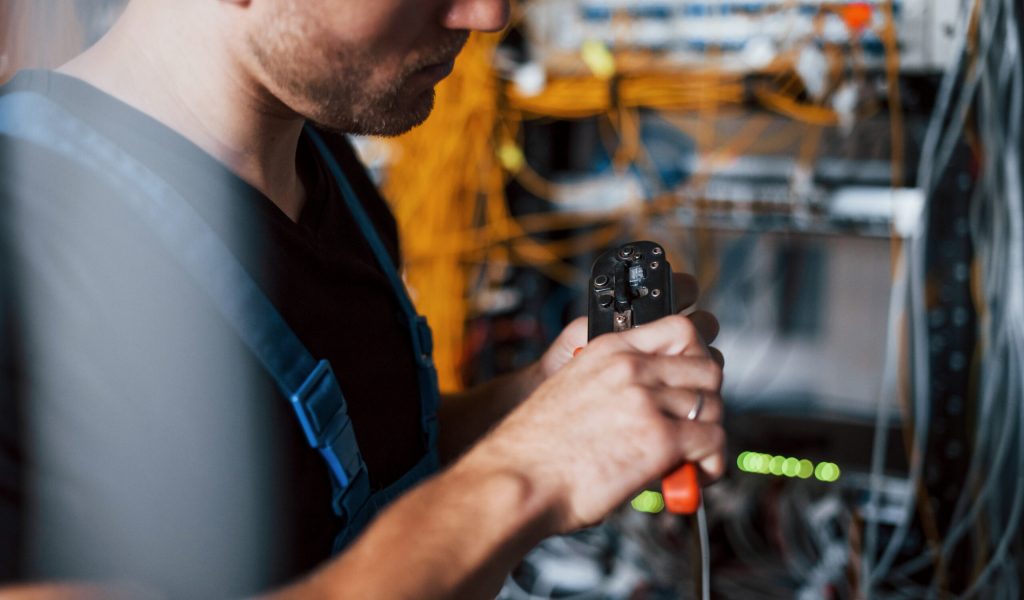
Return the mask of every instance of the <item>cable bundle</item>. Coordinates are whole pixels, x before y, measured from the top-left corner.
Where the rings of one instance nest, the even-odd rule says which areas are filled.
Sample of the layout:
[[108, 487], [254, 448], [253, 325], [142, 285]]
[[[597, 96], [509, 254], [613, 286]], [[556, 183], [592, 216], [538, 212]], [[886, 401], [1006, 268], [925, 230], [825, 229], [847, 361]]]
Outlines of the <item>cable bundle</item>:
[[[499, 36], [473, 36], [451, 77], [438, 87], [438, 109], [423, 126], [393, 143], [395, 161], [389, 166], [385, 188], [401, 227], [411, 282], [421, 310], [428, 315], [437, 335], [436, 354], [443, 389], [457, 389], [461, 384], [459, 369], [464, 323], [472, 311], [468, 281], [485, 288], [501, 281], [509, 265], [526, 264], [571, 288], [588, 277], [571, 259], [601, 249], [623, 236], [645, 237], [653, 222], [667, 223], [681, 206], [697, 212], [717, 166], [755, 148], [797, 142], [799, 169], [812, 171], [824, 130], [840, 120], [827, 102], [845, 82], [864, 80], [858, 46], [854, 44], [847, 69], [839, 61], [829, 73], [824, 95], [813, 102], [802, 96], [802, 85], [794, 70], [795, 51], [780, 56], [765, 72], [769, 80], [757, 82], [755, 97], [767, 107], [793, 120], [781, 131], [765, 136], [768, 118], [753, 117], [728, 140], [715, 133], [715, 122], [723, 111], [751, 99], [743, 77], [714, 68], [676, 72], [637, 70], [603, 78], [593, 74], [551, 78], [540, 95], [526, 96], [502, 81], [494, 59]], [[680, 186], [646, 192], [620, 207], [601, 213], [547, 212], [513, 216], [503, 191], [511, 178], [538, 197], [557, 205], [566, 185], [548, 180], [529, 166], [522, 145], [522, 120], [533, 118], [598, 118], [614, 172], [623, 176], [631, 170], [647, 175], [657, 172], [642, 135], [642, 111], [687, 111], [698, 116], [693, 133], [705, 168]], [[899, 74], [892, 6], [888, 3], [886, 27], [877, 32], [884, 41], [891, 80]], [[897, 96], [889, 101], [893, 107], [893, 172], [900, 171], [902, 126]], [[699, 247], [687, 253], [708, 262], [707, 241], [698, 229], [692, 237]], [[714, 277], [715, 267], [705, 263], [699, 271]], [[554, 232], [570, 233], [555, 240], [547, 239]], [[889, 84], [890, 94], [898, 94], [899, 85]], [[713, 282], [704, 276], [700, 284], [708, 288]], [[678, 265], [692, 264], [676, 255]], [[813, 35], [800, 43], [812, 44]]]
[[[911, 396], [904, 405], [910, 490], [899, 526], [882, 546], [876, 520], [861, 528], [852, 514], [836, 514], [850, 537], [849, 554], [860, 571], [849, 591], [871, 597], [937, 597], [946, 591], [944, 578], [955, 551], [966, 546], [974, 560], [972, 582], [961, 597], [1018, 598], [1020, 526], [1024, 504], [1024, 196], [1021, 183], [1024, 98], [1019, 0], [963, 0], [958, 39], [959, 63], [946, 73], [922, 152], [918, 183], [932, 198], [966, 130], [974, 131], [982, 167], [972, 206], [972, 237], [977, 255], [975, 275], [982, 328], [979, 395], [970, 407], [977, 429], [971, 450], [971, 467], [945, 538], [939, 535], [922, 483], [932, 406], [925, 279], [926, 229], [923, 225], [906, 244], [897, 244], [881, 400], [879, 404], [869, 508], [879, 508], [889, 399], [899, 395], [903, 325], [908, 323]], [[581, 75], [552, 79], [542, 93], [528, 97], [500, 81], [491, 63], [497, 37], [474, 37], [451, 79], [439, 88], [439, 110], [425, 126], [398, 141], [398, 160], [392, 167], [386, 188], [399, 220], [418, 304], [434, 323], [443, 387], [459, 387], [458, 365], [465, 319], [470, 313], [468, 282], [480, 278], [482, 268], [499, 271], [509, 264], [526, 263], [571, 286], [584, 276], [565, 258], [609, 243], [627, 226], [642, 227], [644, 220], [670, 214], [685, 200], [675, 193], [647, 199], [603, 215], [556, 213], [513, 217], [503, 194], [510, 177], [538, 196], [556, 202], [560, 186], [530, 169], [521, 147], [521, 120], [536, 117], [604, 119], [616, 139], [608, 145], [617, 170], [644, 164], [646, 151], [639, 134], [639, 109], [676, 109], [700, 113], [702, 122], [715, 119], [716, 110], [747, 101], [745, 83], [734, 75], [711, 71], [684, 74], [626, 73], [611, 80]], [[823, 100], [808, 102], [792, 69], [776, 63], [774, 79], [752, 90], [761, 105], [818, 131], [839, 120]], [[879, 34], [886, 48], [894, 188], [900, 185], [903, 157], [903, 127], [899, 95], [899, 55], [893, 21], [893, 3], [887, 2], [887, 26]], [[712, 157], [737, 155], [763, 139], [764, 122], [751, 119], [748, 127], [716, 153], [713, 128], [698, 127], [699, 146]], [[793, 576], [825, 573], [836, 548], [834, 540], [812, 540], [816, 550], [787, 569]], [[897, 560], [914, 524], [914, 512], [919, 512], [931, 544], [928, 553], [901, 564]], [[564, 240], [542, 243], [534, 234], [587, 227], [587, 233]], [[815, 530], [798, 514], [788, 528], [806, 538]], [[809, 135], [800, 155], [814, 159], [817, 135]], [[933, 573], [931, 585], [921, 586], [920, 573]], [[855, 548], [853, 538], [863, 533], [864, 544]], [[699, 189], [701, 176], [686, 185]], [[790, 494], [786, 502], [801, 500], [799, 494]]]
[[[971, 200], [971, 232], [977, 258], [975, 269], [976, 301], [981, 316], [980, 389], [970, 412], [977, 427], [973, 441], [970, 467], [945, 537], [934, 541], [928, 553], [903, 565], [892, 567], [911, 522], [912, 506], [907, 506], [907, 517], [880, 556], [874, 556], [874, 532], [868, 528], [864, 578], [867, 592], [887, 581], [919, 597], [946, 597], [945, 577], [955, 550], [966, 548], [973, 563], [971, 582], [958, 598], [1018, 598], [1021, 562], [1020, 534], [1024, 505], [1024, 336], [1024, 191], [1022, 187], [1022, 122], [1024, 118], [1024, 71], [1021, 53], [1021, 5], [1013, 0], [980, 0], [962, 5], [959, 64], [945, 75], [922, 153], [919, 185], [932, 197], [967, 129], [974, 133], [981, 164], [980, 181]], [[920, 489], [921, 464], [931, 405], [925, 292], [925, 239], [921, 234], [912, 241], [908, 256], [909, 296], [912, 331], [915, 443], [911, 475], [914, 489]], [[934, 567], [931, 584], [926, 588], [913, 585], [906, 578], [930, 566]]]

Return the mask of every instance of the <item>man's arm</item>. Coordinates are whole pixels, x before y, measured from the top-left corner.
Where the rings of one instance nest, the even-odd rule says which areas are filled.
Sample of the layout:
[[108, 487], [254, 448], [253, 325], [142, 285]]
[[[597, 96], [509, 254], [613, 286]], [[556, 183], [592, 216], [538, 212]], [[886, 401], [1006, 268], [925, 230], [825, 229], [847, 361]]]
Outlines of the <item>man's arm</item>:
[[[698, 464], [708, 479], [715, 479], [724, 471], [720, 365], [710, 357], [691, 321], [681, 317], [670, 317], [638, 329], [601, 336], [544, 382], [525, 401], [449, 469], [415, 489], [384, 511], [350, 549], [305, 579], [267, 597], [274, 600], [297, 598], [493, 598], [506, 574], [533, 545], [548, 535], [562, 533], [598, 522], [648, 482], [686, 461]], [[696, 420], [687, 417], [702, 395], [705, 403]]]
[[545, 381], [552, 376], [571, 359], [575, 350], [585, 345], [587, 341], [587, 317], [579, 317], [567, 325], [539, 360], [516, 372], [500, 376], [468, 390], [443, 395], [439, 412], [440, 430], [439, 448], [442, 461], [447, 462], [453, 460], [478, 440], [490, 429], [518, 406]]
[[497, 377], [483, 384], [467, 390], [443, 395], [439, 410], [439, 451], [443, 464], [455, 459], [480, 438], [493, 426], [513, 410], [550, 375], [542, 371], [541, 363], [537, 362], [519, 371]]
[[[709, 478], [717, 478], [724, 468], [720, 397], [721, 369], [702, 344], [691, 322], [683, 317], [672, 317], [638, 330], [600, 337], [578, 357], [541, 385], [535, 393], [447, 471], [409, 493], [378, 517], [351, 549], [307, 579], [271, 596], [277, 600], [311, 597], [338, 598], [493, 598], [508, 571], [531, 547], [546, 536], [596, 523], [643, 485], [685, 461], [697, 462]], [[696, 421], [685, 418], [701, 394], [706, 401]]]
[[124, 584], [61, 583], [25, 585], [0, 588], [0, 596], [5, 600], [133, 600], [160, 599], [162, 595], [138, 585]]
[[540, 488], [528, 477], [511, 469], [468, 456], [452, 468], [403, 497], [377, 520], [360, 540], [348, 552], [307, 579], [272, 596], [276, 600], [295, 598], [494, 598], [506, 575], [529, 549], [558, 528], [553, 491]]

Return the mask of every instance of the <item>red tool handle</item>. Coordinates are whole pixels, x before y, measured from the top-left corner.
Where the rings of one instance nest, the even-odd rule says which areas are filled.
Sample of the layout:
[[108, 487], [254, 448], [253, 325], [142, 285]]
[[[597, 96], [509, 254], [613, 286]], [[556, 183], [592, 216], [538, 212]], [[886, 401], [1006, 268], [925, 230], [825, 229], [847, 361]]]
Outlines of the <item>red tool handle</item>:
[[678, 514], [692, 514], [696, 512], [700, 503], [700, 490], [697, 469], [693, 463], [686, 463], [662, 480], [662, 492], [666, 507], [670, 512]]

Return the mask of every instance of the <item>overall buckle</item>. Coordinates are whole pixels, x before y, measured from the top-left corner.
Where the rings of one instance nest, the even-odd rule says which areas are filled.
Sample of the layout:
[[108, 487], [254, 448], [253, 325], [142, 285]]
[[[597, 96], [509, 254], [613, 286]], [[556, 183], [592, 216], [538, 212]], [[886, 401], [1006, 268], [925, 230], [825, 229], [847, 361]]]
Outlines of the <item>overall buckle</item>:
[[321, 360], [299, 388], [289, 399], [296, 413], [310, 446], [319, 450], [326, 460], [337, 483], [343, 489], [347, 488], [365, 468], [355, 436], [353, 425], [347, 414], [347, 404], [328, 361]]

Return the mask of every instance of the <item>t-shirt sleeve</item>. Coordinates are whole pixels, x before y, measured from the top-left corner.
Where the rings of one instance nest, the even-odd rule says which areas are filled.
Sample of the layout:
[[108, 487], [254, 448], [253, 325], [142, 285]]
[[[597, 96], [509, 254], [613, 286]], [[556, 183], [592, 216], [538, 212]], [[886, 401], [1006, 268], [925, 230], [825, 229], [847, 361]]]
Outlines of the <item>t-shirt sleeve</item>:
[[165, 250], [116, 198], [120, 191], [78, 165], [31, 145], [20, 144], [16, 154], [0, 153], [0, 196], [5, 226], [0, 228], [4, 285], [0, 291], [0, 326], [8, 328], [0, 352], [4, 377], [0, 391], [0, 583], [21, 580], [137, 580], [173, 596], [212, 597], [254, 593], [274, 578], [274, 494], [268, 474], [274, 470], [271, 412], [263, 373], [255, 373], [246, 349]]

